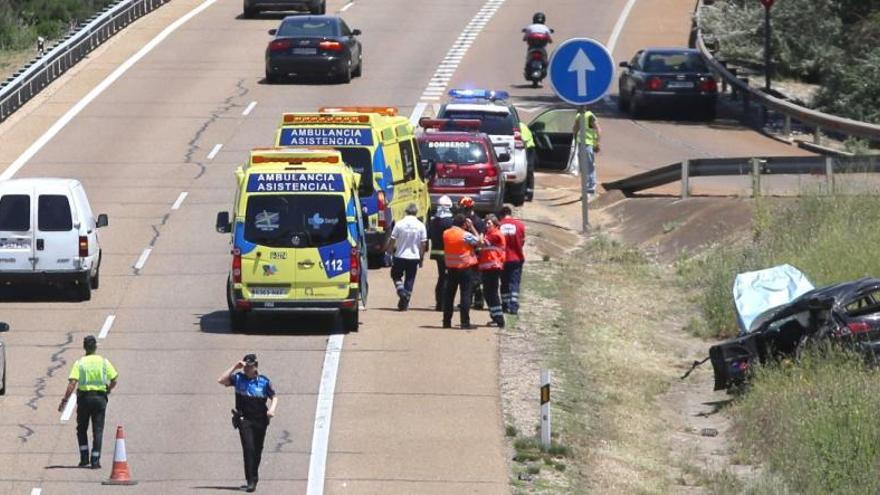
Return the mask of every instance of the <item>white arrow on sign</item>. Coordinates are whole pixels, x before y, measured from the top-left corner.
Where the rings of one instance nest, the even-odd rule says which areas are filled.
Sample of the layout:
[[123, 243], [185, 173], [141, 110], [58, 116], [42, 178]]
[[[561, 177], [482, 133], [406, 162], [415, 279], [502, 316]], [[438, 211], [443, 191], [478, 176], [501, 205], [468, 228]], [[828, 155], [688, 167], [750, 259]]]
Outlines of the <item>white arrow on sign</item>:
[[568, 72], [577, 72], [577, 91], [579, 97], [585, 97], [587, 94], [587, 71], [596, 71], [595, 67], [583, 49], [579, 49], [568, 68]]

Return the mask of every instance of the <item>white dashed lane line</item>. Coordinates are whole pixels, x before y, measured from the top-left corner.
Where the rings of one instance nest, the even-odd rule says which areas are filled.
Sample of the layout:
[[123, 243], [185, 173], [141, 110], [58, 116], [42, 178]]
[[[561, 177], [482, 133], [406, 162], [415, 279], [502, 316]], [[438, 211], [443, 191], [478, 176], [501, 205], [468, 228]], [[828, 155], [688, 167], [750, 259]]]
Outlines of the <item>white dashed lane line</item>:
[[223, 146], [223, 144], [216, 144], [212, 149], [207, 156], [207, 159], [210, 160], [214, 159], [214, 158], [219, 152]]
[[188, 195], [188, 192], [182, 192], [173, 204], [171, 208], [171, 210], [178, 210]]
[[247, 106], [242, 113], [242, 116], [246, 116], [250, 114], [257, 104], [257, 101], [251, 101]]
[[142, 253], [133, 268], [137, 271], [141, 270], [144, 266], [151, 253], [152, 248], [146, 248]]
[[76, 394], [72, 394], [69, 398], [67, 403], [60, 417], [60, 421], [64, 422], [69, 421], [76, 407], [77, 398]]
[[41, 495], [42, 491], [41, 488], [33, 488], [31, 492], [31, 495]]
[[345, 12], [355, 4], [356, 3], [352, 1], [343, 6], [339, 11], [340, 12]]
[[116, 316], [111, 314], [107, 316], [97, 338], [102, 339], [106, 338], [112, 326], [115, 321]]

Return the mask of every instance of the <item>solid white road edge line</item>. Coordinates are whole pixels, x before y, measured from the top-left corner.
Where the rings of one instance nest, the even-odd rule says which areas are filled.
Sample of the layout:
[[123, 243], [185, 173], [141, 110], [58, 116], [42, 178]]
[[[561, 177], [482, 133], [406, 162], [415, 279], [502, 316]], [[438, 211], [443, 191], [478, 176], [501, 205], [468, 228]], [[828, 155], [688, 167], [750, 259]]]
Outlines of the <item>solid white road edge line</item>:
[[246, 116], [250, 114], [250, 112], [254, 109], [257, 104], [257, 101], [253, 101], [248, 104], [248, 105], [244, 110], [242, 113], [242, 116]]
[[171, 24], [146, 44], [137, 52], [118, 67], [61, 117], [14, 161], [6, 169], [0, 176], [0, 180], [6, 180], [13, 176], [39, 151], [66, 126], [69, 122], [136, 63], [151, 51], [172, 33], [192, 18], [216, 2], [218, 0], [205, 0], [204, 2]]
[[[630, 13], [636, 2], [636, 0], [628, 0], [621, 13], [613, 29], [606, 46], [609, 52], [613, 57], [617, 42]], [[606, 95], [603, 100], [610, 105], [611, 101], [610, 95]]]
[[428, 103], [420, 102], [415, 105], [413, 110], [409, 119], [411, 124], [414, 126], [418, 126], [418, 121], [421, 117]]
[[348, 3], [339, 10], [339, 12], [344, 12], [350, 8], [356, 3], [354, 2], [353, 1]]
[[342, 333], [329, 335], [325, 356], [317, 401], [314, 430], [313, 434], [307, 486], [307, 495], [322, 495], [324, 491], [326, 462], [328, 450], [330, 429], [337, 374], [344, 336]]
[[171, 210], [178, 210], [181, 206], [185, 199], [188, 195], [188, 192], [182, 192], [172, 205]]
[[76, 407], [77, 398], [76, 394], [72, 394], [69, 399], [60, 417], [60, 421], [65, 422], [71, 418], [72, 414]]
[[116, 316], [112, 314], [107, 316], [97, 338], [102, 339], [106, 338], [115, 320]]
[[135, 270], [141, 270], [144, 266], [153, 248], [146, 248], [142, 253], [134, 266]]
[[33, 488], [31, 492], [31, 495], [41, 495], [42, 491], [41, 488]]
[[223, 144], [216, 144], [212, 149], [207, 156], [207, 159], [210, 160], [214, 159], [214, 158], [219, 152], [223, 146]]

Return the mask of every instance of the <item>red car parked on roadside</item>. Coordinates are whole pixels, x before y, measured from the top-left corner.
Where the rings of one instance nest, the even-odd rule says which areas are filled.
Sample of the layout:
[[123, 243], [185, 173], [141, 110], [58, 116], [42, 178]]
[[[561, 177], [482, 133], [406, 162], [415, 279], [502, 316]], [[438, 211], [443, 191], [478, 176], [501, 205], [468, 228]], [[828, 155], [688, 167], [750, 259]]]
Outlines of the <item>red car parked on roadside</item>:
[[503, 204], [505, 183], [499, 162], [509, 161], [510, 157], [505, 154], [497, 156], [489, 136], [476, 130], [480, 125], [480, 120], [430, 119], [421, 119], [420, 124], [425, 130], [418, 138], [420, 155], [428, 172], [429, 181], [428, 185], [431, 198], [432, 207], [436, 207], [437, 200], [444, 195], [449, 196], [455, 205], [461, 197], [468, 196], [474, 200], [474, 210], [479, 213], [496, 213]]

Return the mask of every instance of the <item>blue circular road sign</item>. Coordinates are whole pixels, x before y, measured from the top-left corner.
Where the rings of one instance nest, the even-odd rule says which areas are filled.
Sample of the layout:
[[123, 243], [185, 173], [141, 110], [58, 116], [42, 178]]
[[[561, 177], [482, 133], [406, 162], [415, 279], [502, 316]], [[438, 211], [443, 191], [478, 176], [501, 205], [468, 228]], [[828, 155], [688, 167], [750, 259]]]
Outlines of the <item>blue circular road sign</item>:
[[594, 40], [587, 38], [575, 38], [564, 41], [552, 54], [549, 64], [549, 78], [554, 92], [563, 100], [574, 105], [586, 105], [594, 102], [604, 97], [610, 89], [615, 71], [613, 58], [605, 46]]

